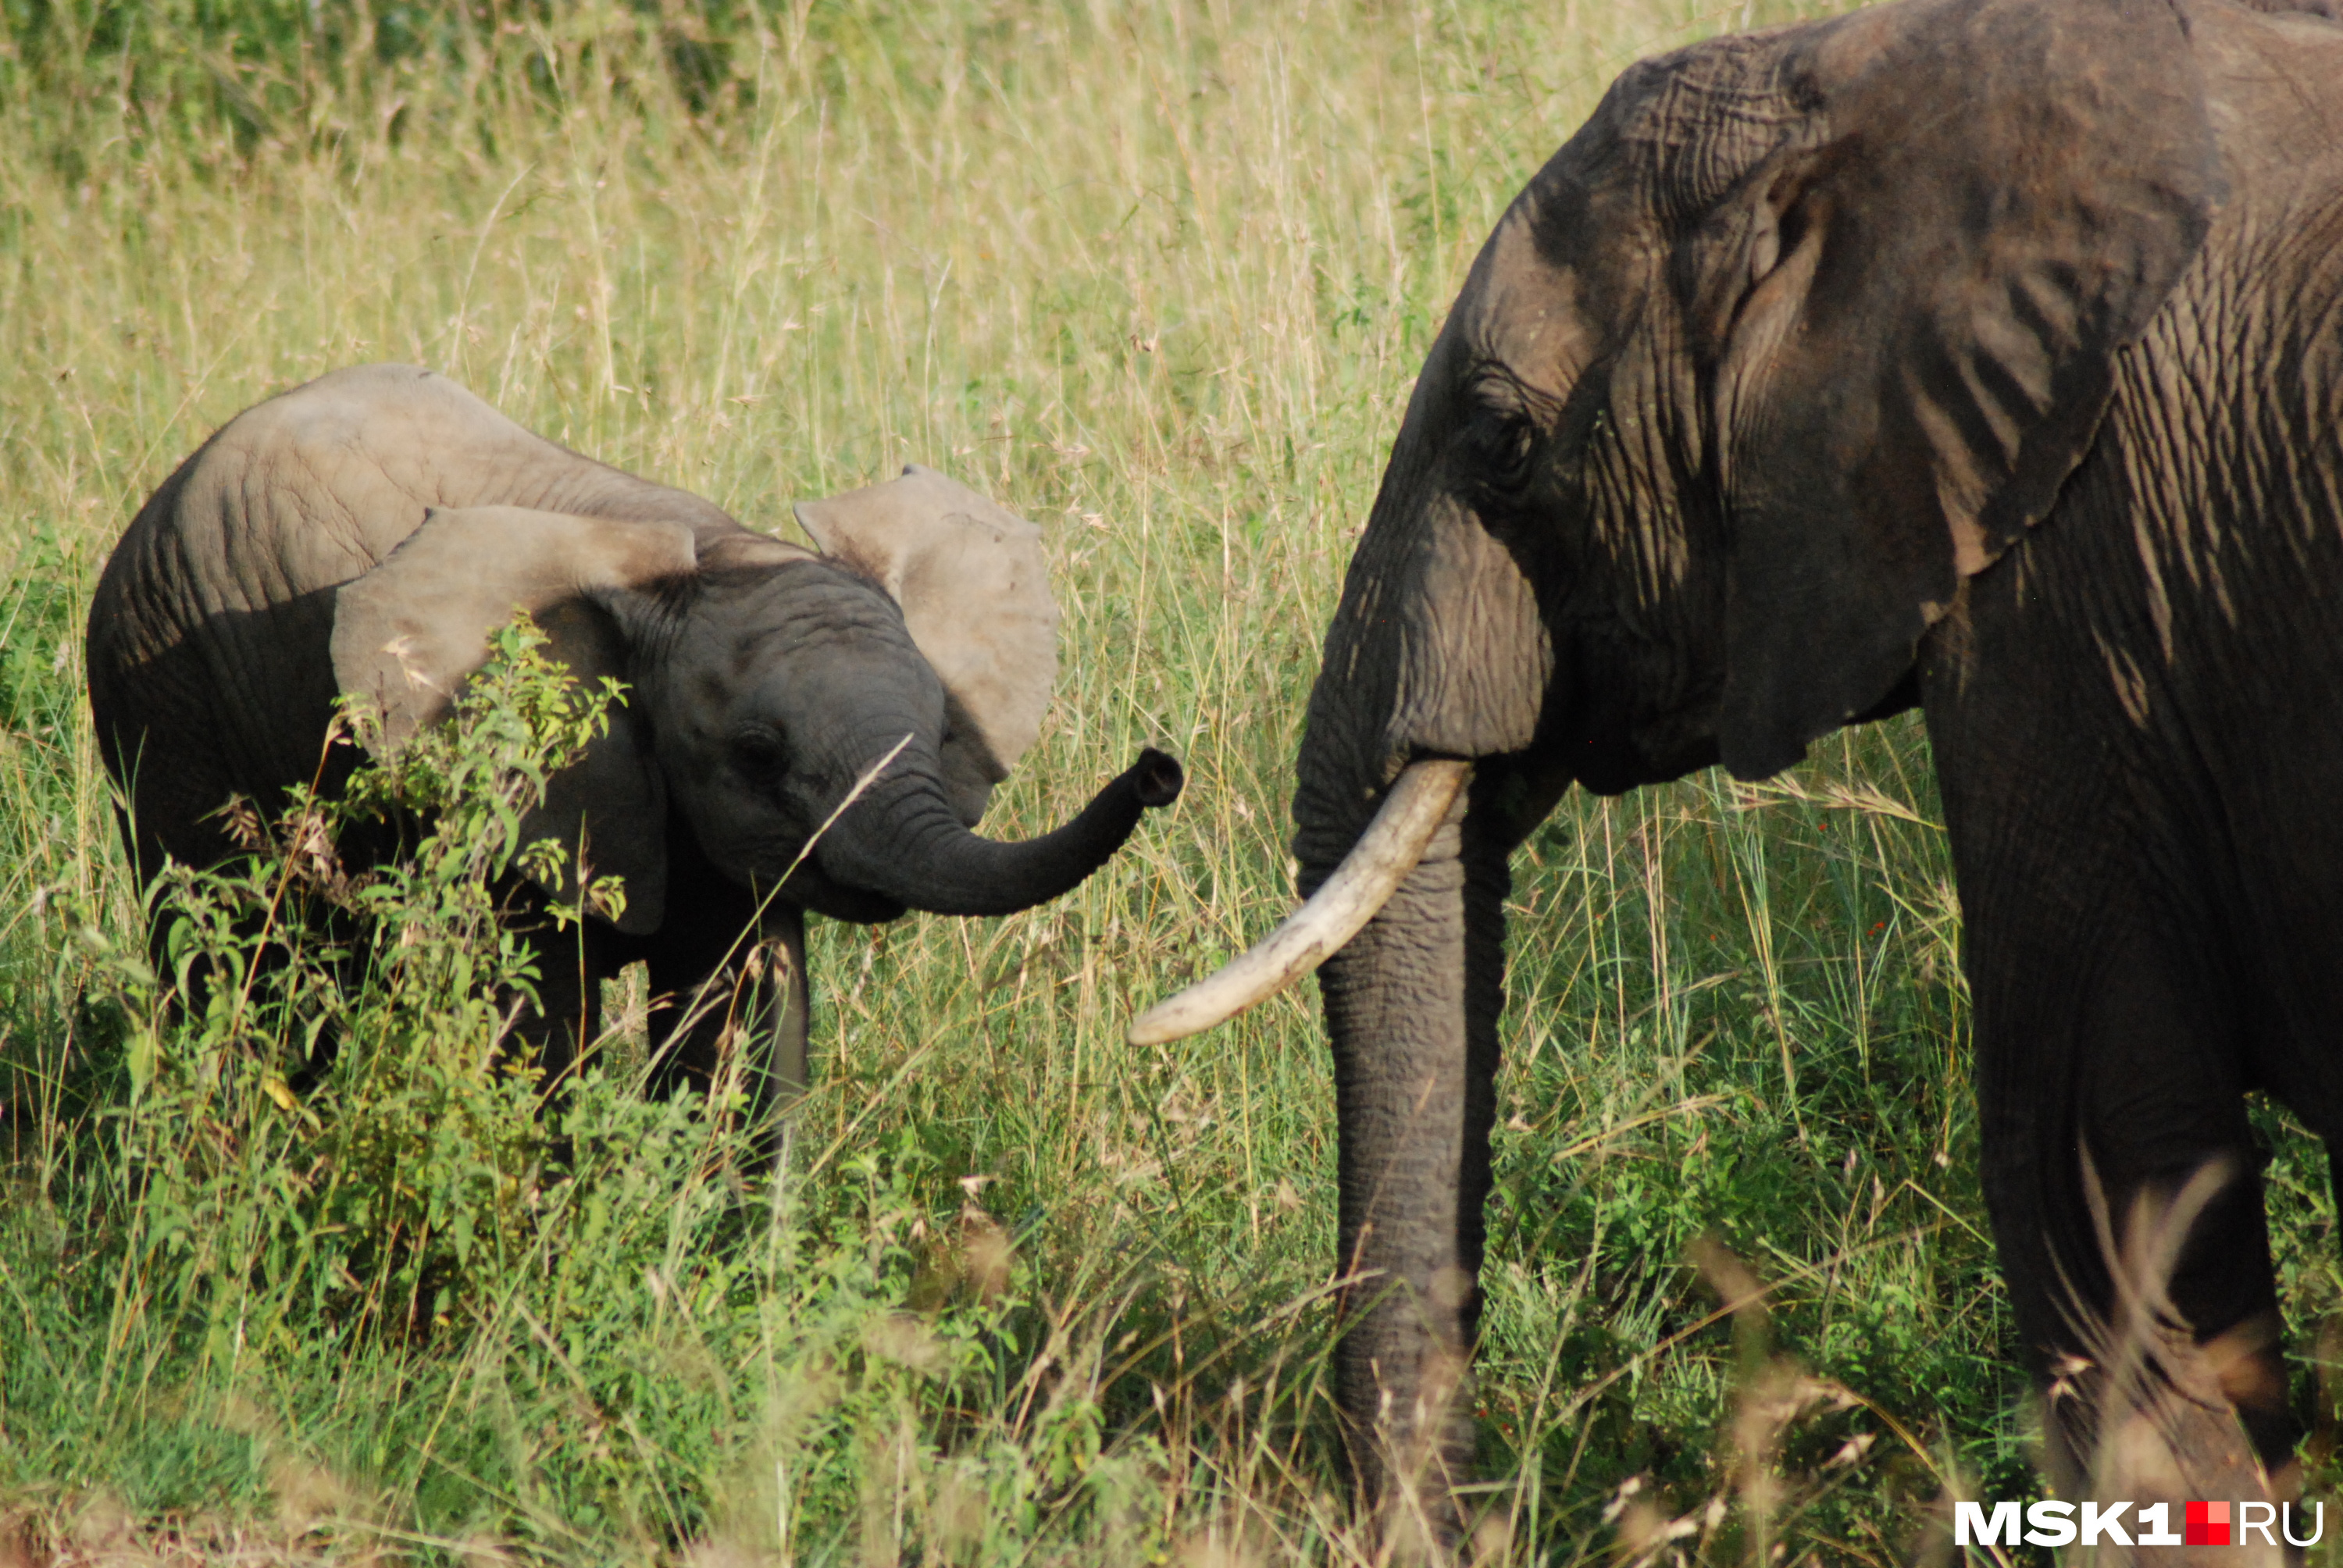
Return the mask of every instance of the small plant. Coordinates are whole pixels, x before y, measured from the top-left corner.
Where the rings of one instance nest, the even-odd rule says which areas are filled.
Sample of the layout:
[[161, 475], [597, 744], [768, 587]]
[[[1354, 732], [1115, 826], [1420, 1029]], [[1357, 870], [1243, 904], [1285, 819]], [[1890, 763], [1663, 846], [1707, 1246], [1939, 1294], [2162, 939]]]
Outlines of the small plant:
[[[232, 807], [231, 827], [249, 855], [216, 870], [169, 867], [151, 893], [168, 972], [120, 957], [104, 971], [129, 1016], [129, 1101], [117, 1118], [123, 1159], [140, 1184], [145, 1246], [179, 1277], [178, 1298], [224, 1303], [256, 1285], [337, 1298], [368, 1319], [421, 1328], [442, 1317], [481, 1267], [507, 1264], [527, 1231], [547, 1150], [536, 1064], [514, 1026], [537, 998], [533, 955], [498, 916], [520, 877], [558, 884], [565, 851], [551, 840], [523, 841], [524, 822], [553, 776], [605, 728], [613, 689], [584, 689], [543, 652], [546, 637], [523, 617], [497, 635], [491, 661], [461, 692], [447, 722], [424, 729], [332, 794], [298, 790], [272, 822], [246, 801]], [[407, 843], [397, 856], [353, 869], [337, 846], [357, 834]], [[347, 707], [328, 745], [382, 740], [374, 714]], [[607, 878], [583, 890], [579, 902], [615, 911], [624, 892]]]

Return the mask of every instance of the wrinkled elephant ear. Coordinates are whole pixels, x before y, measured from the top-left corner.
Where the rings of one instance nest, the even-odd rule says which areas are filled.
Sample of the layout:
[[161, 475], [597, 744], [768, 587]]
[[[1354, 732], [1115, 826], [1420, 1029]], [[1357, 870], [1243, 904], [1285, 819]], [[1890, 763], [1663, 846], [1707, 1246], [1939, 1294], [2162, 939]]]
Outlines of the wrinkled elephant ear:
[[[695, 570], [693, 535], [681, 524], [621, 521], [496, 506], [430, 509], [423, 524], [377, 568], [337, 590], [331, 652], [339, 689], [380, 705], [382, 749], [394, 753], [420, 728], [445, 717], [463, 679], [488, 659], [489, 637], [526, 609], [549, 638], [548, 651], [587, 683], [626, 674], [625, 648], [606, 598]], [[578, 867], [623, 879], [627, 902], [619, 929], [640, 934], [657, 930], [663, 917], [666, 888], [665, 792], [647, 723], [629, 706], [613, 709], [608, 733], [590, 742], [582, 759], [550, 780], [545, 802], [522, 822], [525, 841], [551, 836], [569, 852], [562, 884], [548, 890], [562, 899], [576, 897]]]
[[1676, 276], [1692, 309], [1696, 352], [1713, 369], [1713, 422], [1731, 542], [1721, 756], [1737, 776], [1761, 778], [1797, 761], [1808, 741], [1880, 702], [1913, 664], [1917, 638], [1952, 607], [1957, 588], [2043, 518], [2093, 438], [2114, 387], [2116, 352], [2144, 332], [2201, 244], [2220, 183], [2200, 76], [2176, 9], [2161, 0], [1926, 0], [1849, 15], [1786, 61], [1778, 89], [1806, 115], [1686, 241]]
[[976, 826], [996, 785], [1037, 738], [1055, 679], [1058, 610], [1051, 595], [1041, 528], [938, 471], [913, 464], [893, 480], [795, 508], [797, 518], [825, 553], [879, 582], [900, 606], [908, 630], [947, 689], [949, 729], [942, 748], [942, 782], [955, 811], [969, 827]]

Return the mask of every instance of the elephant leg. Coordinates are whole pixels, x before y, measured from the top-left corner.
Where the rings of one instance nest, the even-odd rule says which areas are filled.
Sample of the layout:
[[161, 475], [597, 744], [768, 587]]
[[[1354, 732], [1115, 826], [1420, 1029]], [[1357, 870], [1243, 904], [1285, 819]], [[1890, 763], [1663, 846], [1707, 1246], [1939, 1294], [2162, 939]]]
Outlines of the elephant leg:
[[1479, 1285], [1503, 983], [1503, 904], [1508, 877], [1503, 856], [1457, 857], [1455, 829], [1443, 830], [1451, 853], [1422, 862], [1371, 923], [1320, 970], [1333, 1050], [1340, 1131], [1340, 1312], [1344, 1327], [1336, 1352], [1336, 1381], [1350, 1461], [1363, 1492], [1384, 1508], [1386, 1530], [1451, 1543], [1463, 1533], [1453, 1489], [1468, 1479], [1476, 1444], [1468, 1385], [1482, 1302]]
[[779, 963], [778, 1010], [771, 1024], [766, 1096], [779, 1108], [794, 1102], [809, 1086], [809, 985], [807, 965], [803, 911], [793, 906], [779, 906], [766, 924], [774, 936], [769, 949], [771, 960]]
[[[2122, 1031], [2173, 1018], [2177, 999], [2161, 992], [2163, 977], [2139, 976], [2124, 1005], [2110, 1000], [2100, 1020], [2085, 1096], [2083, 1146], [2090, 1150], [2117, 1243], [2144, 1251], [2147, 1231], [2159, 1222], [2188, 1224], [2164, 1286], [2173, 1310], [2203, 1354], [2199, 1371], [2209, 1373], [2264, 1467], [2275, 1473], [2289, 1462], [2303, 1430], [2289, 1406], [2276, 1279], [2269, 1247], [2261, 1171], [2266, 1160], [2247, 1121], [2237, 1050], [2202, 1054], [2208, 1037], [2197, 1037], [2198, 1056], [2172, 1063], [2147, 1083], [2132, 1081], [2134, 1053], [2121, 1049]], [[2175, 1209], [2200, 1172], [2216, 1183], [2193, 1216]]]
[[784, 1108], [802, 1093], [808, 1081], [807, 1047], [809, 1017], [803, 911], [775, 900], [761, 911], [748, 892], [727, 886], [702, 898], [671, 901], [668, 923], [652, 944], [648, 963], [651, 1006], [651, 1091], [667, 1095], [689, 1086], [704, 1093], [716, 1086], [727, 1043], [739, 1052], [753, 1115]]
[[597, 921], [573, 922], [562, 930], [544, 912], [542, 897], [532, 888], [522, 888], [507, 900], [514, 930], [530, 948], [537, 977], [535, 1008], [525, 1007], [515, 1021], [514, 1034], [532, 1050], [540, 1074], [541, 1094], [548, 1100], [560, 1091], [602, 1030], [600, 987], [623, 965], [625, 939]]
[[[2242, 1043], [2211, 999], [2221, 994], [2200, 957], [2193, 961], [2120, 912], [2087, 944], [2034, 928], [2035, 948], [1981, 911], [1973, 918], [1980, 1098], [1986, 1192], [2020, 1332], [2045, 1394], [2050, 1470], [2062, 1492], [2079, 1496], [2103, 1446], [2134, 1412], [2109, 1408], [2108, 1370], [2129, 1356], [2169, 1368], [2175, 1352], [2190, 1360], [2183, 1380], [2227, 1400], [2260, 1462], [2274, 1471], [2288, 1462], [2299, 1431], [2286, 1402], [2276, 1295], [2255, 1147], [2243, 1104]], [[2221, 1182], [2191, 1218], [2162, 1279], [2178, 1345], [2127, 1345], [2111, 1246], [2132, 1267], [2156, 1250], [2149, 1237], [2196, 1175], [2212, 1169]], [[2217, 1419], [2177, 1445], [2204, 1452], [2238, 1450], [2235, 1428]]]

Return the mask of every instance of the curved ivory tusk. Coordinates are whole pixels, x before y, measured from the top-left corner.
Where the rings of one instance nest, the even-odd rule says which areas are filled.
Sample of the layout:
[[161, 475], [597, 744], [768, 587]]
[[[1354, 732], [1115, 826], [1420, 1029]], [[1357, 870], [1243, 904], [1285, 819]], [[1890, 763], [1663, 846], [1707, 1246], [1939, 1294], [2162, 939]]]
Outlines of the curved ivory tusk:
[[1417, 863], [1470, 775], [1471, 763], [1453, 759], [1427, 759], [1412, 764], [1403, 772], [1357, 843], [1317, 892], [1265, 939], [1206, 979], [1149, 1009], [1131, 1022], [1126, 1036], [1132, 1044], [1153, 1045], [1178, 1040], [1224, 1021], [1317, 968], [1366, 925]]

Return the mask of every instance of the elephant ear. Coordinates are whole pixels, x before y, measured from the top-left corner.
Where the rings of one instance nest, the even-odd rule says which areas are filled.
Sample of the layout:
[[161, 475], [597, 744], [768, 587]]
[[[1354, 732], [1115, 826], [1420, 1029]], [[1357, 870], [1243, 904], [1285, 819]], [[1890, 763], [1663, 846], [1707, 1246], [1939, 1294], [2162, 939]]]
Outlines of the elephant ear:
[[[626, 674], [625, 648], [609, 597], [695, 570], [693, 534], [682, 524], [614, 520], [502, 506], [429, 509], [422, 525], [375, 568], [337, 589], [331, 653], [339, 689], [378, 703], [383, 720], [377, 749], [393, 756], [419, 729], [446, 716], [464, 678], [488, 659], [491, 635], [526, 609], [549, 638], [548, 651], [586, 683]], [[608, 732], [589, 742], [582, 759], [550, 779], [545, 801], [522, 819], [523, 841], [552, 837], [569, 852], [557, 897], [575, 898], [581, 862], [596, 876], [620, 875], [628, 901], [618, 929], [645, 935], [661, 924], [666, 896], [665, 791], [647, 724], [628, 703], [612, 709]]]
[[1041, 528], [938, 471], [913, 464], [895, 479], [829, 498], [798, 504], [795, 516], [825, 553], [872, 578], [897, 601], [913, 640], [939, 676], [947, 692], [947, 731], [941, 757], [942, 782], [955, 810], [969, 827], [977, 825], [992, 790], [1038, 736], [1055, 679], [1058, 609], [1051, 597]]
[[1918, 637], [1951, 607], [1957, 588], [2042, 518], [2092, 441], [2115, 385], [2115, 355], [2145, 330], [2202, 244], [2220, 183], [2201, 80], [2180, 19], [2164, 0], [1907, 0], [1813, 28], [1783, 63], [1778, 87], [1808, 114], [1691, 236], [1689, 289], [1696, 350], [1711, 367], [1718, 473], [1731, 535], [1721, 757], [1739, 777], [1764, 778], [1801, 759], [1806, 742], [1880, 703], [1912, 666]]

